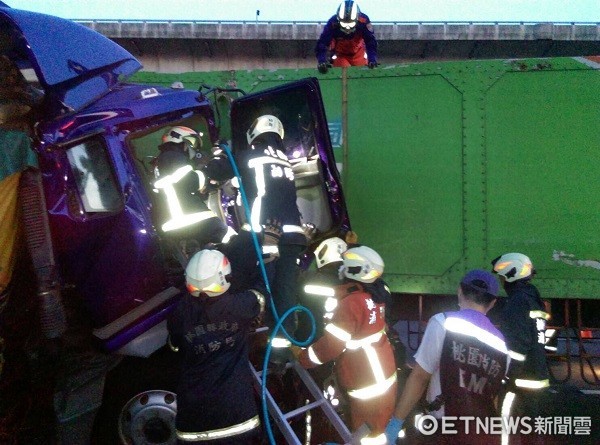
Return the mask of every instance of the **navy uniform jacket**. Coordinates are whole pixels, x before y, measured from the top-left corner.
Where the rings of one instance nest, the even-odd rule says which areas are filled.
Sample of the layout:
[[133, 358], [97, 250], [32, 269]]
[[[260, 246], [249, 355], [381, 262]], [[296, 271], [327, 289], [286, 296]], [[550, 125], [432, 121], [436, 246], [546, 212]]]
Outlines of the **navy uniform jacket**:
[[[508, 356], [503, 336], [485, 315], [475, 310], [464, 309], [456, 312], [445, 313], [445, 335], [439, 369], [442, 401], [445, 416], [470, 416], [483, 418], [497, 416], [498, 412], [494, 402], [500, 391], [507, 366]], [[499, 436], [475, 435], [472, 429], [470, 434], [465, 432], [463, 423], [457, 421], [456, 428], [458, 434], [453, 438], [459, 443], [467, 445], [500, 443]], [[474, 421], [470, 428], [474, 429]], [[436, 405], [433, 409], [439, 409]]]
[[357, 22], [355, 32], [346, 35], [340, 28], [337, 15], [332, 16], [326, 24], [316, 44], [315, 53], [319, 64], [327, 62], [327, 53], [333, 42], [333, 49], [335, 53], [345, 55], [351, 57], [359, 51], [364, 43], [369, 62], [377, 62], [377, 43], [369, 17], [366, 14], [360, 13]]
[[[209, 210], [206, 204], [202, 199], [199, 193], [199, 188], [200, 184], [198, 175], [191, 171], [179, 181], [174, 186], [179, 201], [185, 213], [190, 213]], [[191, 164], [188, 157], [177, 144], [171, 143], [165, 143], [156, 160], [158, 173], [160, 178], [172, 174], [180, 168]]]
[[[267, 148], [263, 149], [257, 148], [253, 150], [249, 148], [237, 151], [234, 155], [237, 167], [239, 171], [250, 209], [251, 214], [259, 213], [258, 220], [263, 227], [268, 220], [277, 220], [284, 226], [295, 226], [301, 229], [301, 219], [299, 210], [297, 206], [297, 197], [293, 171], [290, 163], [282, 152]], [[225, 154], [221, 154], [210, 161], [205, 169], [207, 176], [218, 181], [223, 181], [233, 177], [234, 173], [229, 161]], [[284, 233], [281, 238], [281, 244], [293, 244], [306, 245], [306, 238], [303, 233], [298, 232], [294, 233]], [[238, 205], [242, 205], [241, 199], [238, 199]], [[265, 187], [262, 191], [258, 187]]]
[[[338, 275], [338, 269], [340, 262], [327, 265], [319, 269], [306, 271], [302, 276], [302, 288], [299, 297], [299, 303], [309, 309], [312, 313], [315, 319], [315, 328], [316, 326], [314, 341], [318, 340], [323, 334], [325, 322], [324, 316], [329, 306], [327, 299], [335, 299], [335, 288], [342, 283]], [[307, 339], [311, 332], [311, 325], [307, 316], [302, 315], [300, 319], [298, 330], [296, 332], [296, 337], [301, 340]], [[333, 310], [329, 308], [329, 313]]]
[[253, 380], [249, 365], [247, 336], [252, 322], [260, 313], [260, 305], [256, 295], [251, 290], [234, 294], [226, 293], [217, 297], [194, 297], [188, 294], [184, 296], [168, 320], [169, 339], [173, 346], [179, 348], [179, 354], [183, 355], [181, 376], [177, 390], [178, 412], [176, 418], [177, 430], [196, 432], [224, 428], [247, 421], [257, 415], [258, 411], [253, 392]]
[[[172, 185], [176, 198], [184, 217], [192, 219], [182, 220], [183, 225], [175, 228], [167, 229], [163, 226], [163, 230], [175, 236], [192, 238], [197, 240], [201, 246], [210, 243], [220, 243], [227, 230], [225, 223], [213, 212], [209, 209], [200, 192], [201, 181], [197, 171], [190, 171], [178, 181]], [[191, 167], [189, 158], [176, 143], [166, 143], [161, 146], [161, 151], [156, 160], [156, 167], [159, 179], [172, 174], [184, 167]], [[161, 190], [161, 194], [165, 204], [159, 207], [159, 218], [163, 223], [170, 222], [178, 222], [182, 216], [172, 214], [168, 201], [174, 197], [168, 196], [165, 190]]]
[[507, 283], [505, 287], [508, 297], [500, 315], [499, 326], [506, 339], [506, 343], [512, 359], [509, 374], [510, 379], [521, 379], [541, 381], [549, 378], [544, 346], [545, 316], [545, 307], [536, 287], [527, 281], [520, 280], [513, 283]]

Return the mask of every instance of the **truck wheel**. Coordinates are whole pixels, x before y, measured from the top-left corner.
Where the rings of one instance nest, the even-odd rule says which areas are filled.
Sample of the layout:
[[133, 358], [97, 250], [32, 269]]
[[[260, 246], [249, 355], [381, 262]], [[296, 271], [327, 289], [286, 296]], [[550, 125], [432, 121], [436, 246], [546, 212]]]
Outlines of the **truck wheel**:
[[175, 419], [177, 407], [176, 402], [176, 395], [172, 392], [160, 390], [151, 390], [139, 394], [130, 399], [121, 411], [118, 424], [120, 440], [123, 445], [144, 445], [148, 444], [175, 445], [177, 441], [175, 427]]

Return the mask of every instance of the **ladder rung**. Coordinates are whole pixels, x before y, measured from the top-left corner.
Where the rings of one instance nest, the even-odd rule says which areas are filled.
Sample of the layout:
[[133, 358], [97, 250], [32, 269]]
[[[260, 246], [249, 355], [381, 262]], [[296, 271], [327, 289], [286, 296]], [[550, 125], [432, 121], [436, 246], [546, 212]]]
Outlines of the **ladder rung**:
[[293, 410], [286, 413], [284, 415], [285, 418], [288, 419], [295, 417], [297, 415], [301, 414], [314, 408], [320, 407], [325, 401], [325, 399], [320, 399], [322, 400], [317, 400], [305, 405]]
[[[303, 383], [315, 400], [312, 402], [288, 412], [284, 414], [279, 408], [272, 396], [267, 390], [266, 394], [268, 409], [278, 426], [280, 430], [286, 439], [288, 444], [300, 445], [300, 441], [287, 420], [291, 418], [315, 408], [321, 409], [323, 413], [329, 420], [340, 436], [345, 443], [352, 443], [356, 442], [356, 437], [350, 432], [333, 407], [324, 396], [321, 390], [309, 374], [297, 361], [286, 363], [286, 369], [293, 369], [298, 375]], [[257, 385], [262, 385], [262, 379], [263, 371], [257, 371], [250, 362], [251, 369]]]

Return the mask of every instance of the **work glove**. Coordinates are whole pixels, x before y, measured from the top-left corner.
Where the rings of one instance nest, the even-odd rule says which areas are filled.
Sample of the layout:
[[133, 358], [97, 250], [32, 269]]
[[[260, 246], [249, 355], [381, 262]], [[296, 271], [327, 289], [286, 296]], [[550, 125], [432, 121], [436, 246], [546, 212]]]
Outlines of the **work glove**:
[[291, 345], [290, 348], [289, 348], [294, 358], [295, 358], [297, 361], [299, 356], [302, 351], [302, 348], [296, 345]]
[[358, 236], [355, 231], [350, 231], [346, 233], [345, 238], [345, 242], [349, 245], [358, 243]]
[[323, 74], [327, 73], [328, 69], [332, 66], [331, 65], [325, 62], [323, 62], [318, 64], [318, 71]]
[[405, 421], [394, 416], [392, 416], [386, 427], [385, 432], [387, 443], [391, 445], [395, 445], [399, 434], [402, 429], [404, 422]]
[[309, 242], [314, 238], [318, 231], [315, 225], [311, 223], [304, 223], [306, 224], [302, 224], [303, 233]]
[[280, 239], [283, 232], [282, 225], [280, 221], [276, 220], [267, 220], [265, 226], [263, 230], [263, 245], [274, 246], [278, 245]]
[[371, 69], [372, 69], [378, 66], [379, 65], [378, 62], [374, 61], [370, 62], [368, 64], [368, 68]]

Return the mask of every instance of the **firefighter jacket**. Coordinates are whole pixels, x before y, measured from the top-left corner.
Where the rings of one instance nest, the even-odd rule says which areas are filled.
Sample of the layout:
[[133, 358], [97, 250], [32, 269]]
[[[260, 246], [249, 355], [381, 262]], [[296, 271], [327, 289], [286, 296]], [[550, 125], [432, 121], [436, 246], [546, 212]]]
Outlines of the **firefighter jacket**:
[[[312, 313], [315, 319], [315, 341], [323, 335], [325, 323], [329, 322], [332, 319], [334, 311], [338, 303], [336, 296], [336, 289], [341, 283], [338, 273], [338, 269], [341, 262], [334, 262], [326, 265], [319, 269], [307, 271], [302, 277], [302, 286], [299, 303], [309, 309]], [[303, 317], [299, 319], [299, 326], [296, 335], [299, 339], [306, 339], [310, 334], [311, 327], [307, 318]]]
[[178, 412], [176, 418], [177, 435], [179, 439], [189, 441], [201, 441], [227, 438], [248, 432], [259, 426], [258, 409], [254, 397], [252, 376], [249, 364], [247, 337], [253, 320], [259, 315], [264, 305], [262, 294], [251, 290], [233, 294], [228, 292], [218, 297], [194, 297], [188, 294], [183, 297], [168, 320], [169, 341], [171, 348], [182, 354], [181, 375], [177, 389]]
[[376, 303], [370, 294], [365, 291], [360, 282], [349, 282], [340, 286], [335, 290], [339, 302], [330, 322], [326, 324], [324, 336], [315, 343], [300, 353], [299, 360], [303, 367], [308, 368], [336, 359], [335, 370], [340, 384], [351, 399], [366, 400], [375, 398], [387, 393], [390, 388], [395, 388], [396, 376], [396, 369], [393, 351], [385, 332], [385, 304]]
[[546, 322], [550, 317], [545, 311], [545, 306], [536, 287], [528, 281], [519, 280], [512, 283], [506, 283], [505, 288], [508, 298], [500, 316], [500, 329], [505, 336], [511, 362], [508, 375], [511, 381], [516, 387], [532, 389], [539, 389], [549, 386], [549, 375], [544, 347]]
[[[291, 244], [306, 245], [307, 241], [301, 223], [301, 216], [298, 208], [294, 174], [290, 163], [284, 153], [280, 150], [268, 146], [264, 148], [237, 150], [234, 156], [250, 208], [250, 219], [249, 223], [254, 231], [260, 232], [268, 221], [277, 221], [281, 223], [283, 232], [279, 244]], [[221, 182], [234, 177], [234, 172], [227, 155], [223, 153], [215, 156], [207, 165], [205, 171], [210, 178]], [[236, 205], [241, 209], [238, 213], [243, 219], [245, 215], [241, 194], [237, 195]]]
[[500, 391], [507, 368], [508, 354], [503, 336], [485, 315], [472, 309], [465, 309], [460, 311], [445, 313], [444, 327], [445, 333], [440, 361], [440, 376], [441, 398], [446, 416], [464, 416], [489, 417], [498, 415], [494, 402]]
[[[326, 24], [316, 44], [315, 53], [319, 64], [328, 62], [327, 57], [328, 51], [331, 50], [338, 58], [342, 58], [357, 62], [350, 65], [366, 65], [368, 60], [369, 63], [377, 63], [377, 42], [374, 34], [373, 27], [367, 15], [360, 13], [357, 21], [356, 28], [353, 33], [349, 34], [344, 33], [340, 28], [339, 22], [336, 15], [332, 16]], [[363, 58], [366, 50], [367, 59]]]
[[[180, 230], [210, 220], [219, 219], [217, 215], [209, 209], [199, 193], [204, 184], [204, 175], [199, 171], [193, 169], [186, 154], [181, 149], [177, 143], [166, 143], [161, 146], [161, 151], [156, 160], [156, 173], [157, 179], [154, 185], [157, 190], [163, 194], [168, 209], [166, 222], [162, 224], [163, 231], [168, 232]], [[219, 239], [212, 242], [220, 242]]]

